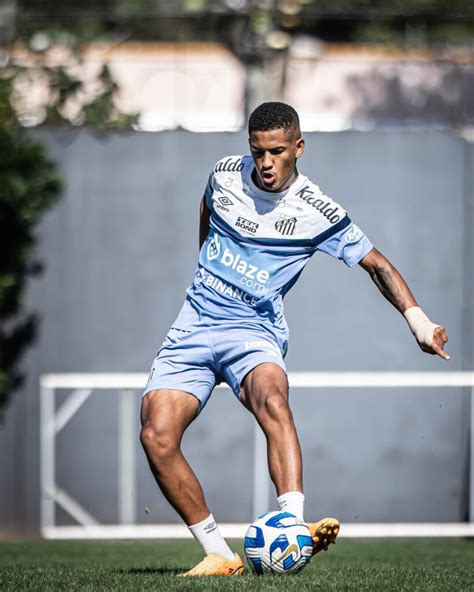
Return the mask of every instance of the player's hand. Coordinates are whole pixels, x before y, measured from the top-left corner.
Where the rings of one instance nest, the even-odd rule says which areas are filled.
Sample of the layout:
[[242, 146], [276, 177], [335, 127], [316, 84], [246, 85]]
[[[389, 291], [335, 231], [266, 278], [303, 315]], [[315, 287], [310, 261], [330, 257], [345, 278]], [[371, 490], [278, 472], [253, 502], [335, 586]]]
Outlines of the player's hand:
[[448, 341], [448, 336], [445, 328], [441, 326], [437, 326], [433, 332], [433, 339], [431, 345], [429, 346], [425, 344], [419, 343], [421, 350], [432, 355], [436, 355], [440, 356], [443, 360], [450, 360], [450, 356], [444, 352], [444, 346]]

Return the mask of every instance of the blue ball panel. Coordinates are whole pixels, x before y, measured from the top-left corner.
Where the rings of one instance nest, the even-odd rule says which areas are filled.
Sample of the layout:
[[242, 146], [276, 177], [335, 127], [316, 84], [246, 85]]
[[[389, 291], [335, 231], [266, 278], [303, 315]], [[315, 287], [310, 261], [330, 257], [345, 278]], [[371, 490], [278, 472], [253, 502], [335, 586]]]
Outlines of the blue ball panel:
[[244, 547], [247, 548], [247, 547], [254, 548], [259, 548], [264, 547], [265, 543], [263, 532], [261, 528], [254, 526], [256, 533], [256, 537], [250, 537], [246, 536], [244, 540]]
[[284, 524], [282, 521], [287, 518], [296, 518], [293, 514], [286, 512], [282, 512], [275, 515], [268, 519], [265, 523], [266, 526], [277, 528], [287, 528], [287, 524]]

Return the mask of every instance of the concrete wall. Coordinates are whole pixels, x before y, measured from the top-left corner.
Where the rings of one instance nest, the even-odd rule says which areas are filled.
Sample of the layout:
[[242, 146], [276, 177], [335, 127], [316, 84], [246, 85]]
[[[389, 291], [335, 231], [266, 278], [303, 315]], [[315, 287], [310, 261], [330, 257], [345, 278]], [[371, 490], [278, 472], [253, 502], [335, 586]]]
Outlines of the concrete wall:
[[[221, 155], [246, 152], [246, 134], [194, 134], [183, 132], [100, 136], [84, 130], [75, 132], [43, 131], [34, 134], [45, 140], [67, 183], [63, 201], [47, 216], [39, 231], [42, 257], [48, 267], [43, 277], [31, 283], [27, 303], [42, 316], [41, 337], [24, 361], [29, 380], [10, 407], [0, 433], [2, 457], [0, 488], [0, 528], [34, 533], [39, 521], [38, 377], [46, 372], [146, 372], [183, 299], [183, 291], [191, 280], [197, 255], [198, 206], [210, 169]], [[419, 301], [431, 318], [449, 328], [451, 364], [421, 353], [401, 316], [382, 298], [362, 268], [351, 269], [321, 254], [315, 256], [286, 300], [291, 336], [287, 365], [290, 370], [447, 370], [472, 369], [473, 286], [472, 282], [473, 146], [449, 132], [420, 132], [309, 134], [301, 169], [344, 206], [382, 252], [401, 270]], [[304, 452], [307, 518], [333, 513], [346, 521], [464, 521], [467, 511], [469, 393], [459, 389], [419, 390], [355, 389], [351, 391], [294, 391], [291, 398]], [[190, 429], [185, 444], [189, 459], [203, 483], [210, 506], [219, 520], [249, 522], [252, 517], [253, 420], [228, 391], [216, 391], [205, 411]], [[117, 399], [114, 393], [98, 391], [67, 426], [57, 441], [57, 482], [103, 522], [117, 521]], [[137, 442], [137, 513], [139, 522], [174, 522], [178, 519], [157, 490]], [[71, 520], [58, 510], [58, 521], [67, 525]], [[139, 392], [133, 421], [138, 429]]]

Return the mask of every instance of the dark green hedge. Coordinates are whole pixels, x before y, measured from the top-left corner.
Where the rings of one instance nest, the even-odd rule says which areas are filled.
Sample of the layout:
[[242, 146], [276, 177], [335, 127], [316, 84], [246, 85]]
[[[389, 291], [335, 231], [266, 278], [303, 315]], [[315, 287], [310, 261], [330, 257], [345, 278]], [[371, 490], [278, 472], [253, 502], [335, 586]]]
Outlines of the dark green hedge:
[[9, 82], [0, 79], [0, 416], [12, 392], [21, 385], [23, 377], [19, 368], [20, 359], [25, 350], [34, 340], [39, 320], [34, 313], [25, 311], [24, 306], [25, 289], [28, 278], [41, 273], [42, 265], [37, 258], [35, 250], [36, 244], [35, 229], [42, 216], [60, 198], [61, 184], [54, 164], [49, 159], [43, 146], [32, 140], [18, 124], [9, 102]]

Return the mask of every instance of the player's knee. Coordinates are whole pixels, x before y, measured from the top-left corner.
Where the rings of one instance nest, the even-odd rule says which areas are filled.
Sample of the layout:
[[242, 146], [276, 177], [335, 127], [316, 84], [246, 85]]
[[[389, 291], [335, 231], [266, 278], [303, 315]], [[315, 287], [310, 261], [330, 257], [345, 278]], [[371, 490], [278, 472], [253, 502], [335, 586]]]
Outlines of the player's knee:
[[291, 419], [291, 411], [290, 411], [287, 398], [284, 393], [280, 392], [277, 390], [273, 390], [263, 398], [263, 403], [260, 407], [260, 417], [263, 419], [267, 418], [273, 421], [285, 422]]
[[142, 428], [140, 434], [140, 440], [143, 447], [147, 453], [152, 453], [154, 458], [165, 458], [174, 454], [179, 447], [179, 444], [178, 440], [169, 428], [147, 422]]

